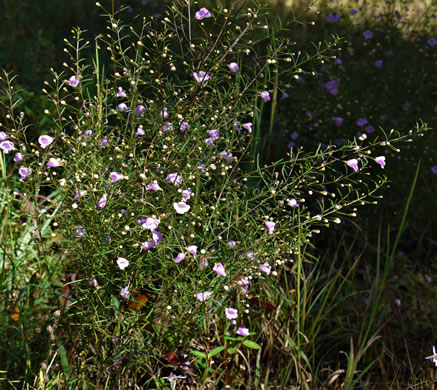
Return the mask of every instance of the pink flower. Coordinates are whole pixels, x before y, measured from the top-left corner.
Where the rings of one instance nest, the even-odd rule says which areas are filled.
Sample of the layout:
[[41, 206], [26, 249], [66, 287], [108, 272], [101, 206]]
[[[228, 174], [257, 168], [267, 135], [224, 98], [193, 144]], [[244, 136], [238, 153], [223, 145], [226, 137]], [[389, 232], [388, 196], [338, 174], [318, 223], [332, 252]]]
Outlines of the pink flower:
[[58, 159], [54, 158], [50, 158], [48, 163], [46, 164], [48, 168], [57, 167], [58, 167], [62, 164], [61, 163]]
[[210, 78], [210, 76], [203, 71], [199, 71], [197, 74], [197, 72], [193, 72], [193, 76], [198, 83], [200, 83], [208, 81]]
[[275, 222], [267, 221], [265, 224], [266, 228], [267, 226], [268, 232], [271, 236], [272, 235], [274, 231], [276, 223]]
[[207, 300], [212, 296], [212, 292], [211, 292], [205, 291], [207, 292], [204, 292], [196, 294], [196, 299], [202, 302], [206, 301]]
[[271, 271], [271, 267], [269, 263], [267, 262], [264, 263], [264, 264], [260, 266], [260, 270], [264, 272], [268, 275], [269, 275]]
[[358, 160], [356, 159], [351, 159], [346, 162], [346, 165], [353, 169], [356, 173], [358, 170]]
[[271, 100], [270, 95], [268, 91], [264, 91], [259, 95], [264, 101], [265, 102], [269, 102]]
[[160, 220], [156, 218], [148, 217], [147, 217], [142, 225], [143, 229], [147, 229], [153, 231], [155, 231], [158, 227], [160, 223]]
[[247, 328], [242, 327], [238, 327], [237, 331], [236, 333], [241, 336], [249, 336], [249, 329]]
[[162, 111], [161, 109], [161, 115], [162, 119], [167, 119], [169, 116], [168, 112], [166, 107], [163, 107]]
[[121, 257], [118, 257], [117, 262], [117, 264], [121, 270], [123, 270], [128, 267], [129, 263], [130, 262], [126, 259]]
[[0, 149], [6, 154], [7, 154], [11, 151], [15, 149], [14, 144], [12, 142], [8, 141], [2, 141], [0, 144]]
[[229, 64], [228, 65], [229, 69], [233, 72], [237, 72], [239, 69], [239, 67], [237, 63], [233, 62]]
[[191, 188], [186, 189], [188, 190], [183, 190], [182, 193], [182, 197], [184, 201], [188, 201], [191, 197], [192, 192], [193, 192]]
[[381, 167], [383, 170], [386, 164], [385, 160], [385, 156], [379, 156], [375, 158], [376, 163], [378, 163]]
[[128, 299], [130, 295], [129, 288], [130, 287], [126, 286], [125, 287], [121, 289], [120, 294], [124, 299]]
[[225, 268], [224, 267], [222, 263], [218, 263], [213, 266], [213, 271], [217, 273], [217, 274], [222, 276], [226, 276]]
[[175, 263], [179, 263], [185, 258], [185, 254], [183, 253], [179, 253], [174, 260]]
[[194, 256], [192, 257], [197, 257], [197, 251], [198, 247], [194, 245], [190, 246], [187, 249], [188, 252]]
[[8, 137], [6, 133], [4, 132], [0, 132], [0, 142], [3, 141], [5, 141]]
[[101, 209], [102, 209], [106, 206], [107, 200], [107, 196], [105, 193], [99, 200], [97, 204], [97, 206]]
[[53, 141], [54, 139], [51, 137], [47, 135], [43, 135], [38, 138], [38, 141], [43, 149], [47, 148]]
[[238, 318], [238, 311], [236, 309], [232, 308], [226, 308], [225, 310], [225, 314], [227, 318], [227, 319], [232, 320]]
[[242, 290], [244, 294], [246, 294], [249, 288], [250, 283], [249, 280], [245, 279], [242, 279], [241, 282]]
[[128, 106], [124, 103], [120, 103], [118, 106], [118, 110], [122, 112], [123, 112], [128, 110]]
[[299, 207], [299, 205], [297, 201], [295, 200], [297, 199], [291, 199], [288, 201], [288, 205], [293, 208]]
[[124, 177], [124, 175], [118, 172], [111, 172], [109, 176], [112, 182], [113, 183], [123, 179]]
[[184, 202], [177, 202], [179, 203], [174, 203], [173, 205], [177, 213], [182, 215], [189, 211], [191, 207]]
[[140, 127], [139, 127], [136, 132], [135, 135], [136, 136], [143, 136], [145, 133], [144, 129]]
[[31, 168], [27, 168], [23, 166], [21, 166], [18, 171], [20, 175], [21, 179], [25, 180], [32, 172], [32, 170]]
[[77, 78], [74, 75], [70, 77], [67, 82], [73, 87], [75, 88], [76, 87], [79, 85], [79, 82]]
[[178, 186], [182, 183], [182, 177], [177, 173], [171, 173], [166, 177], [166, 181], [171, 184]]
[[196, 11], [195, 18], [198, 20], [203, 20], [204, 18], [208, 18], [212, 16], [209, 10], [205, 8], [201, 8], [197, 13]]

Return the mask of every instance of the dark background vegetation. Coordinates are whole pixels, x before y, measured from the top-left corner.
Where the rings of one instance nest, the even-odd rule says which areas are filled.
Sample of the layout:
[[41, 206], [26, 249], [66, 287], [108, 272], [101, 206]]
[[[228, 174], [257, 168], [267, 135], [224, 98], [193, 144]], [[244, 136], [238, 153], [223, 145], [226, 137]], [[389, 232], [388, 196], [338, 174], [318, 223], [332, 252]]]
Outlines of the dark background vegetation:
[[[437, 47], [426, 43], [431, 36], [437, 38], [435, 10], [415, 1], [395, 2], [377, 0], [358, 4], [349, 0], [332, 6], [322, 1], [312, 6], [300, 2], [293, 9], [279, 1], [275, 3], [270, 17], [286, 20], [295, 17], [303, 23], [291, 24], [288, 35], [296, 44], [297, 50], [312, 51], [312, 42], [331, 40], [331, 33], [343, 37], [330, 63], [311, 65], [303, 70], [301, 81], [289, 80], [290, 87], [280, 91], [276, 114], [277, 123], [271, 148], [261, 151], [266, 159], [275, 159], [285, 155], [289, 141], [310, 151], [320, 143], [330, 144], [355, 137], [361, 129], [356, 124], [357, 118], [366, 118], [376, 130], [369, 137], [377, 136], [381, 129], [406, 133], [421, 119], [432, 128], [437, 128]], [[377, 255], [387, 252], [387, 231], [392, 237], [397, 233], [403, 211], [419, 161], [420, 170], [405, 230], [396, 252], [383, 294], [380, 311], [374, 330], [380, 327], [381, 342], [374, 346], [370, 359], [379, 358], [372, 375], [388, 383], [397, 374], [405, 384], [428, 363], [423, 360], [436, 342], [437, 224], [437, 174], [432, 173], [432, 167], [437, 165], [437, 138], [432, 130], [421, 139], [401, 147], [401, 153], [388, 152], [385, 172], [392, 182], [378, 205], [359, 209], [357, 219], [347, 219], [336, 228], [324, 231], [314, 243], [312, 255], [353, 262], [364, 249], [359, 266], [350, 285], [345, 288], [344, 296], [351, 294], [348, 311], [334, 313], [326, 328], [340, 325], [352, 335], [359, 333], [366, 309], [366, 299], [371, 296], [375, 277]], [[97, 34], [105, 31], [106, 23], [93, 1], [83, 0], [66, 1], [60, 0], [1, 0], [0, 5], [0, 68], [13, 71], [17, 76], [23, 99], [22, 108], [35, 125], [29, 129], [35, 135], [44, 126], [43, 113], [46, 104], [39, 95], [44, 81], [49, 77], [51, 67], [61, 71], [64, 60], [64, 38], [69, 37], [72, 28], [78, 26], [87, 31], [89, 41]], [[122, 2], [127, 8], [120, 17], [135, 24], [137, 15], [153, 15], [158, 18], [164, 13], [166, 1], [132, 0]], [[334, 79], [340, 79], [339, 94], [331, 95], [323, 84]], [[355, 253], [346, 256], [346, 249], [353, 240], [358, 240]], [[329, 22], [326, 15], [335, 13], [341, 16], [339, 23]], [[367, 41], [361, 34], [370, 29], [375, 35]], [[332, 117], [343, 117], [343, 124], [337, 127]], [[102, 4], [108, 9], [112, 9], [112, 1], [102, 0]], [[383, 60], [382, 69], [375, 66], [376, 60]], [[351, 8], [357, 8], [358, 14], [350, 15]], [[117, 10], [122, 4], [117, 0], [114, 5]], [[378, 234], [383, 242], [377, 248]], [[335, 62], [334, 56], [341, 59], [341, 64]], [[266, 124], [271, 114], [266, 111]]]

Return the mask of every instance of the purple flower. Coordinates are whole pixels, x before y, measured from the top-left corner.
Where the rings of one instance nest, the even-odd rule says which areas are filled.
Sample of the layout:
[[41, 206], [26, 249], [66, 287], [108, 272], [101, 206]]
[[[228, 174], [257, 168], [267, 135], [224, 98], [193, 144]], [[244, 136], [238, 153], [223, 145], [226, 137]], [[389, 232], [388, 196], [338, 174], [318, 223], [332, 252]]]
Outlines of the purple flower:
[[299, 138], [299, 132], [298, 134], [295, 130], [291, 135], [291, 139], [293, 140], [297, 140], [298, 136]]
[[167, 123], [167, 124], [163, 126], [162, 131], [164, 132], [173, 130], [174, 128], [173, 124], [171, 122]]
[[158, 184], [154, 183], [151, 183], [146, 186], [146, 190], [151, 191], [157, 191], [162, 190], [160, 186]]
[[23, 161], [23, 158], [21, 153], [19, 152], [15, 154], [14, 159], [13, 157], [14, 162], [19, 163]]
[[74, 236], [81, 237], [85, 235], [86, 233], [86, 232], [83, 226], [79, 225], [78, 227], [73, 234]]
[[362, 127], [364, 127], [368, 122], [369, 121], [365, 118], [359, 118], [356, 122], [357, 126]]
[[222, 263], [218, 263], [213, 266], [213, 271], [217, 273], [217, 274], [222, 276], [226, 276], [225, 268], [224, 267]]
[[201, 8], [197, 13], [196, 11], [195, 18], [198, 20], [203, 20], [204, 18], [208, 18], [212, 16], [209, 10], [205, 8]]
[[246, 294], [248, 291], [250, 283], [250, 281], [246, 279], [242, 279], [241, 282], [241, 287], [244, 294]]
[[160, 232], [156, 230], [152, 230], [152, 238], [155, 243], [158, 244], [162, 241], [163, 237], [163, 236]]
[[95, 288], [99, 287], [98, 286], [98, 282], [96, 278], [92, 278], [90, 282], [89, 281], [89, 285]]
[[281, 97], [281, 100], [284, 100], [288, 98], [289, 96], [287, 92], [284, 92]]
[[122, 173], [116, 172], [111, 172], [110, 175], [109, 175], [112, 182], [113, 183], [118, 181], [124, 179], [124, 175], [120, 174]]
[[431, 47], [433, 47], [437, 45], [437, 39], [433, 37], [432, 37], [427, 40], [427, 44]]
[[251, 259], [251, 260], [255, 258], [255, 254], [253, 252], [249, 252], [246, 254], [247, 258]]
[[269, 235], [272, 235], [274, 231], [276, 223], [271, 221], [266, 221], [265, 224], [266, 228], [267, 227]]
[[242, 327], [238, 327], [237, 331], [236, 333], [241, 336], [249, 336], [249, 329], [247, 328]]
[[184, 202], [177, 202], [179, 203], [174, 203], [173, 205], [177, 213], [182, 215], [189, 211], [191, 207]]
[[75, 88], [76, 87], [79, 85], [79, 82], [77, 78], [74, 75], [70, 77], [67, 81], [71, 86]]
[[136, 132], [135, 135], [136, 136], [143, 136], [145, 133], [144, 129], [141, 127], [139, 127]]
[[259, 96], [263, 99], [265, 103], [269, 102], [271, 100], [270, 95], [268, 91], [263, 91]]
[[53, 138], [47, 135], [43, 135], [39, 137], [38, 140], [39, 143], [43, 149], [47, 148], [54, 140]]
[[227, 160], [229, 162], [231, 162], [233, 158], [233, 157], [232, 153], [228, 153], [227, 151], [224, 151], [220, 153], [220, 156]]
[[354, 9], [351, 9], [350, 13], [351, 15], [355, 15], [358, 11], [357, 10], [353, 8]]
[[374, 64], [376, 66], [374, 67], [381, 68], [383, 67], [383, 60], [377, 60], [377, 62], [376, 60]]
[[58, 159], [54, 158], [50, 158], [48, 163], [46, 164], [48, 168], [58, 167], [62, 164], [61, 163]]
[[236, 131], [240, 131], [241, 129], [241, 123], [237, 121], [233, 123], [234, 128]]
[[209, 264], [208, 260], [204, 258], [202, 258], [199, 263], [199, 267], [201, 271], [202, 270], [206, 268]]
[[341, 16], [338, 14], [335, 13], [331, 13], [327, 15], [327, 21], [333, 23], [338, 23], [340, 20]]
[[117, 94], [116, 92], [116, 97], [119, 98], [123, 98], [127, 96], [125, 92], [123, 91], [122, 87], [119, 87], [118, 90]]
[[168, 119], [169, 116], [168, 111], [166, 107], [163, 107], [162, 111], [161, 109], [161, 115], [162, 119]]
[[201, 293], [196, 294], [196, 299], [202, 302], [206, 301], [207, 300], [212, 296], [212, 292], [211, 292], [206, 291]]
[[437, 165], [432, 167], [431, 168], [432, 173], [433, 171], [433, 174], [437, 174]]
[[358, 170], [358, 160], [356, 159], [351, 159], [346, 162], [346, 165], [353, 169], [356, 173]]
[[335, 65], [339, 65], [342, 64], [342, 60], [340, 58], [336, 58], [336, 60], [334, 62]]
[[218, 139], [220, 135], [220, 131], [216, 129], [212, 130], [209, 130], [207, 131], [209, 135], [210, 135], [213, 140], [217, 140]]
[[126, 269], [129, 265], [129, 261], [127, 259], [120, 257], [118, 257], [117, 262], [118, 267], [122, 270]]
[[8, 137], [8, 135], [4, 132], [0, 132], [0, 142], [5, 141]]
[[225, 310], [225, 314], [228, 320], [233, 320], [237, 318], [238, 318], [238, 311], [236, 309], [232, 308], [226, 308]]
[[332, 119], [334, 122], [336, 126], [341, 126], [343, 122], [343, 118], [341, 117], [332, 117]]
[[120, 103], [119, 105], [118, 103], [118, 110], [121, 112], [127, 111], [128, 110], [128, 106], [124, 103]]
[[182, 121], [179, 122], [180, 130], [181, 131], [183, 132], [187, 130], [188, 127], [189, 129], [189, 125], [188, 122], [180, 120]]
[[227, 244], [227, 245], [232, 247], [236, 247], [236, 245], [237, 245], [235, 241], [231, 240], [232, 241], [228, 241]]
[[246, 129], [246, 131], [247, 129], [249, 133], [252, 133], [252, 123], [250, 122], [248, 123], [246, 123], [242, 124], [242, 127]]
[[288, 149], [292, 149], [295, 145], [295, 142], [292, 141], [288, 143], [287, 146]]
[[140, 116], [144, 115], [145, 112], [147, 112], [147, 110], [144, 106], [140, 104], [141, 105], [137, 105], [137, 107], [135, 109], [137, 115]]
[[154, 241], [145, 241], [141, 246], [141, 250], [146, 251], [150, 250], [151, 249], [156, 248], [156, 244], [157, 245]]
[[324, 86], [328, 91], [331, 95], [336, 96], [338, 93], [338, 89], [340, 82], [340, 80], [338, 79], [334, 79], [325, 83]]
[[181, 196], [182, 194], [182, 197], [184, 201], [188, 201], [190, 198], [193, 192], [191, 188], [186, 189], [188, 190], [183, 190]]
[[197, 72], [193, 72], [193, 76], [198, 83], [200, 83], [208, 81], [210, 78], [210, 76], [203, 71], [199, 71], [197, 74]]
[[385, 160], [385, 156], [379, 156], [375, 158], [375, 162], [379, 164], [380, 165], [383, 170], [386, 164]]
[[271, 271], [271, 267], [269, 263], [267, 262], [264, 263], [264, 264], [260, 266], [260, 270], [264, 272], [268, 275], [269, 275]]
[[12, 142], [8, 141], [2, 141], [0, 144], [0, 149], [6, 154], [7, 154], [11, 151], [15, 149], [14, 144]]
[[237, 63], [233, 62], [229, 64], [228, 65], [229, 69], [233, 72], [237, 72], [239, 69], [239, 67]]
[[99, 200], [97, 204], [97, 206], [101, 209], [105, 208], [107, 201], [107, 196], [108, 195], [104, 194], [103, 195]]
[[435, 346], [433, 346], [433, 355], [427, 357], [424, 359], [432, 359], [432, 360], [437, 368], [437, 355]]
[[171, 184], [178, 186], [181, 184], [182, 184], [182, 178], [177, 172], [169, 174], [166, 178], [166, 181]]
[[214, 147], [215, 146], [214, 143], [214, 139], [211, 137], [205, 139], [205, 143], [210, 147]]
[[103, 138], [102, 139], [100, 145], [100, 146], [104, 146], [108, 143], [107, 139]]
[[373, 32], [369, 30], [367, 30], [362, 33], [363, 37], [367, 40], [373, 37]]
[[25, 180], [32, 172], [32, 170], [33, 169], [22, 166], [21, 166], [18, 171], [22, 180]]
[[373, 133], [375, 130], [375, 128], [371, 125], [369, 125], [365, 127], [365, 131], [369, 134]]
[[194, 256], [192, 257], [197, 257], [197, 251], [198, 247], [194, 245], [187, 247], [187, 251], [191, 254]]
[[130, 287], [126, 286], [125, 287], [121, 289], [120, 294], [122, 298], [127, 299], [128, 299], [130, 295], [129, 288]]
[[174, 260], [174, 262], [178, 264], [179, 263], [185, 258], [185, 254], [183, 253], [179, 253]]
[[406, 113], [411, 107], [411, 103], [407, 102], [403, 104], [402, 103], [402, 108]]
[[155, 231], [158, 227], [160, 223], [160, 220], [156, 218], [151, 217], [147, 217], [142, 225], [143, 230], [144, 229], [147, 229], [153, 231]]

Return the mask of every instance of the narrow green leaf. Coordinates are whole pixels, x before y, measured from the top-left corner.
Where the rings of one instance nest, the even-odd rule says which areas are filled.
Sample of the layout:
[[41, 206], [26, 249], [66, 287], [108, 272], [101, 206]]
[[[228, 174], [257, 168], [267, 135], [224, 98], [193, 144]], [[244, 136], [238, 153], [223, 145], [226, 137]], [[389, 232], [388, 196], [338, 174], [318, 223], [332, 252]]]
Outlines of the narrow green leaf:
[[191, 351], [193, 355], [206, 359], [207, 357], [208, 356], [204, 353], [200, 351], [193, 350]]
[[255, 349], [260, 349], [261, 347], [260, 345], [254, 342], [249, 340], [245, 340], [242, 344], [248, 348]]
[[208, 359], [209, 359], [214, 356], [218, 354], [224, 350], [225, 348], [224, 346], [220, 346], [215, 348], [208, 354]]
[[62, 345], [64, 344], [59, 344], [58, 346], [59, 356], [60, 354], [61, 364], [66, 378], [67, 377], [69, 376], [69, 365], [66, 351], [64, 346]]

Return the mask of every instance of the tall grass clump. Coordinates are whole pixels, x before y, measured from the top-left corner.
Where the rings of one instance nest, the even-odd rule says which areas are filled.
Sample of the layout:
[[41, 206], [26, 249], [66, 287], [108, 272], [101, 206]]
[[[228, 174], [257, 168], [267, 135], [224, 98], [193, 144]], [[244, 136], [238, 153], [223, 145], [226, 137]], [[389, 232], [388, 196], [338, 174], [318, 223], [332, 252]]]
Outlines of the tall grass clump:
[[[19, 176], [25, 198], [34, 205], [41, 196], [55, 192], [56, 197], [35, 210], [35, 231], [40, 232], [49, 223], [59, 246], [58, 262], [63, 266], [65, 276], [57, 311], [47, 328], [52, 344], [39, 371], [39, 384], [56, 379], [64, 387], [105, 388], [150, 388], [176, 384], [190, 388], [241, 384], [259, 386], [278, 374], [279, 362], [265, 324], [275, 319], [264, 314], [270, 310], [264, 281], [287, 277], [298, 298], [290, 302], [295, 322], [291, 322], [297, 374], [286, 374], [286, 383], [300, 384], [305, 380], [298, 371], [305, 360], [300, 347], [307, 342], [303, 332], [306, 313], [299, 302], [305, 291], [302, 283], [303, 249], [321, 228], [340, 223], [343, 216], [356, 216], [357, 206], [376, 202], [378, 191], [387, 181], [382, 170], [390, 161], [384, 157], [386, 148], [398, 151], [394, 143], [422, 134], [427, 126], [419, 126], [402, 137], [393, 130], [370, 141], [363, 135], [340, 147], [324, 145], [309, 153], [292, 149], [285, 159], [262, 165], [257, 151], [261, 139], [255, 135], [262, 110], [275, 102], [281, 84], [296, 81], [304, 63], [324, 61], [325, 51], [338, 40], [314, 46], [313, 53], [295, 53], [294, 44], [281, 36], [282, 28], [264, 24], [266, 9], [235, 1], [227, 8], [207, 9], [188, 1], [171, 5], [162, 20], [144, 18], [140, 30], [132, 28], [97, 2], [108, 21], [107, 30], [90, 43], [79, 28], [74, 29], [72, 40], [65, 40], [68, 59], [63, 72], [54, 70], [43, 91], [51, 105], [45, 112], [48, 119], [37, 140], [28, 137], [25, 115], [20, 112], [12, 76], [5, 72], [2, 79], [7, 104], [0, 147], [6, 155], [10, 175]], [[94, 54], [90, 60], [82, 54], [91, 49]], [[4, 269], [14, 266], [5, 258]], [[275, 128], [274, 114], [269, 125]]]

